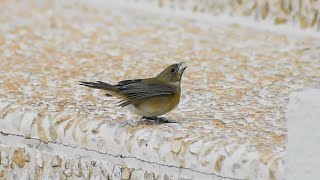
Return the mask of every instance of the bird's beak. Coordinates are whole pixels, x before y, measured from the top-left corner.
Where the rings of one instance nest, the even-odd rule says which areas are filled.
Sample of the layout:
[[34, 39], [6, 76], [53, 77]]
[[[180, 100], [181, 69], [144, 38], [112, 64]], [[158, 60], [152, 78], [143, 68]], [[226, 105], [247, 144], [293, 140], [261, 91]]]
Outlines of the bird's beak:
[[180, 62], [179, 64], [178, 62], [179, 70], [179, 71], [181, 74], [181, 76], [187, 67], [186, 63], [184, 62]]

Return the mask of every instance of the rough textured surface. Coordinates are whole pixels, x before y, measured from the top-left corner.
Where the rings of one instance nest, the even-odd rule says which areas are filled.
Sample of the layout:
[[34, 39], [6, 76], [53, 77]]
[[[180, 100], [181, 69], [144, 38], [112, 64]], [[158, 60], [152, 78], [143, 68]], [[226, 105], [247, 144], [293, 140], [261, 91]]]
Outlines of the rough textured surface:
[[[185, 179], [209, 178], [224, 179], [284, 179], [285, 173], [283, 157], [286, 153], [285, 145], [287, 137], [285, 111], [290, 93], [307, 87], [320, 88], [320, 53], [320, 40], [316, 34], [281, 34], [274, 31], [257, 29], [222, 20], [182, 12], [176, 13], [154, 9], [117, 5], [115, 3], [94, 1], [89, 4], [51, 1], [0, 1], [0, 129], [1, 133], [0, 144], [1, 163], [0, 168], [0, 176], [5, 177], [37, 176], [55, 178], [65, 177], [93, 179], [112, 177], [116, 179], [160, 178]], [[182, 123], [157, 125], [138, 121], [140, 118], [114, 105], [117, 100], [103, 96], [103, 92], [79, 86], [76, 83], [81, 80], [93, 81], [98, 80], [114, 83], [122, 79], [139, 78], [154, 76], [169, 64], [186, 60], [189, 66], [183, 80], [182, 100], [178, 108], [166, 116]]]

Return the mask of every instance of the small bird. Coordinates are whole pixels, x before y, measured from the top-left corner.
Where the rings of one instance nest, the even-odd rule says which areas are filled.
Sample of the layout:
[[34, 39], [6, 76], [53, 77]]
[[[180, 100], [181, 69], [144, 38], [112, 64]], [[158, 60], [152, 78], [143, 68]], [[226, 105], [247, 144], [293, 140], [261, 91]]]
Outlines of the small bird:
[[92, 88], [104, 90], [107, 92], [106, 96], [113, 96], [120, 99], [119, 104], [118, 105], [122, 107], [128, 107], [130, 111], [143, 117], [141, 119], [153, 120], [156, 121], [171, 122], [164, 118], [158, 117], [172, 110], [177, 107], [180, 101], [181, 89], [181, 79], [184, 72], [187, 67], [185, 62], [181, 62], [169, 66], [156, 76], [152, 78], [142, 79], [125, 80], [118, 82], [115, 86], [108, 83], [99, 81], [95, 82], [85, 82], [81, 81], [80, 85], [86, 86]]

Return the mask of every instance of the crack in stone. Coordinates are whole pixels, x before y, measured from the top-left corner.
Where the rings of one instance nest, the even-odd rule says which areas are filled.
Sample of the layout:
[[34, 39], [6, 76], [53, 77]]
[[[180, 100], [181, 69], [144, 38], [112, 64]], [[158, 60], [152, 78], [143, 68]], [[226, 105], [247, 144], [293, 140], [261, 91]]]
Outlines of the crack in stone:
[[[89, 149], [85, 147], [77, 146], [69, 144], [65, 144], [57, 142], [51, 141], [44, 142], [37, 138], [31, 137], [26, 137], [22, 135], [9, 133], [0, 131], [0, 135], [1, 134], [5, 136], [13, 136], [22, 138], [28, 140], [34, 140], [40, 142], [35, 147], [37, 150], [41, 144], [53, 144], [60, 145], [71, 148], [78, 148], [83, 150], [97, 153], [101, 155], [112, 156], [110, 157], [125, 159], [133, 159], [149, 164], [154, 164], [159, 166], [163, 166], [171, 168], [182, 169], [190, 171], [197, 173], [203, 174], [215, 177], [230, 179], [235, 180], [244, 180], [244, 179], [229, 177], [220, 175], [213, 173], [209, 173], [196, 170], [190, 168], [174, 166], [175, 165], [169, 165], [156, 162], [152, 162], [148, 161], [132, 156], [125, 156], [120, 154], [116, 155], [107, 153], [92, 149]], [[83, 156], [79, 156], [81, 157], [88, 158], [84, 156]]]

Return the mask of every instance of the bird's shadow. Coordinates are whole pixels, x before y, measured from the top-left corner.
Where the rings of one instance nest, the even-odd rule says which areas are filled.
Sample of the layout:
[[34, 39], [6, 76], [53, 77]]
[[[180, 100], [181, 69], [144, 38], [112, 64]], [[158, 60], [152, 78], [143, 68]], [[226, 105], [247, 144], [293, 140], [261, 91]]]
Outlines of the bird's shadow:
[[143, 116], [139, 122], [144, 122], [156, 124], [164, 124], [173, 123], [177, 123], [181, 124], [179, 122], [169, 119], [168, 119], [164, 117], [147, 117]]
[[149, 117], [147, 118], [143, 117], [139, 120], [141, 121], [131, 121], [133, 120], [126, 121], [120, 124], [122, 125], [119, 126], [132, 126], [149, 125], [154, 125], [171, 124], [180, 124], [182, 123], [173, 120], [162, 117], [158, 117], [154, 118], [155, 117], [149, 118]]

